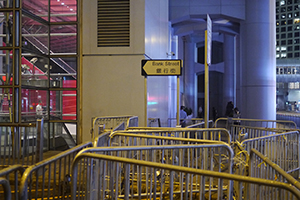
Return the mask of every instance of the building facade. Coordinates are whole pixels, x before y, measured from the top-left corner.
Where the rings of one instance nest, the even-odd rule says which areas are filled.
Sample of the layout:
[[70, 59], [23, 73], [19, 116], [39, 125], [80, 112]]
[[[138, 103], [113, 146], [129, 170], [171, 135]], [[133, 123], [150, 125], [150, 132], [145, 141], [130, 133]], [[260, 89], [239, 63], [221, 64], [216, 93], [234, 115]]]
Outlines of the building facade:
[[300, 69], [300, 64], [299, 62], [300, 56], [300, 0], [287, 0], [283, 1], [278, 0], [276, 3], [276, 50], [277, 66], [276, 70], [277, 76], [277, 99], [277, 110], [282, 111], [299, 111], [300, 97], [299, 79]]

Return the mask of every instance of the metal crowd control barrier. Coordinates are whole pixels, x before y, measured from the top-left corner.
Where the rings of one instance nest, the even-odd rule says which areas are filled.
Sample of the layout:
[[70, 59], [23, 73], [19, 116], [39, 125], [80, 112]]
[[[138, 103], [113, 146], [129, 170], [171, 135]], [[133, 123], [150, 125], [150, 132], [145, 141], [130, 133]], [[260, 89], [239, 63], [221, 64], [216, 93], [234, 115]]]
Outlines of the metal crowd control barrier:
[[[208, 140], [221, 141], [225, 142], [229, 144], [231, 143], [231, 137], [229, 133], [226, 129], [222, 128], [178, 128], [158, 127], [130, 127], [132, 128], [127, 128], [125, 133], [138, 134], [154, 135], [158, 136], [175, 137], [186, 138], [203, 139]], [[110, 136], [111, 137], [117, 132], [113, 132]]]
[[[126, 199], [168, 199], [173, 200], [182, 199], [235, 199], [236, 194], [239, 194], [240, 199], [248, 200], [252, 199], [261, 200], [266, 199], [279, 200], [285, 200], [300, 199], [300, 192], [295, 188], [289, 184], [257, 178], [249, 177], [198, 169], [151, 162], [120, 157], [90, 153], [83, 153], [76, 156], [72, 165], [72, 200], [79, 199]], [[235, 190], [227, 185], [231, 182], [236, 183], [239, 187]], [[89, 183], [90, 185], [77, 187], [84, 183]], [[77, 175], [82, 173], [82, 177]], [[82, 172], [83, 168], [86, 171]]]
[[229, 145], [225, 143], [221, 142], [216, 142], [208, 144], [200, 140], [198, 140], [187, 144], [183, 144], [169, 143], [168, 145], [164, 145], [132, 146], [110, 147], [101, 147], [87, 148], [81, 151], [79, 154], [88, 152], [91, 153], [102, 153], [110, 155], [114, 155], [127, 158], [133, 158], [142, 160], [146, 160], [156, 162], [167, 163], [175, 165], [186, 166], [194, 168], [198, 168], [230, 173], [232, 172], [233, 158], [233, 152]]
[[96, 147], [105, 147], [110, 146], [109, 143], [109, 137], [111, 133], [110, 131], [108, 132], [102, 133], [101, 135], [97, 136], [93, 142], [93, 146]]
[[[14, 200], [18, 200], [19, 196], [18, 189], [19, 181], [25, 169], [20, 165], [13, 165], [11, 166], [0, 170], [0, 179], [6, 179], [8, 182], [8, 185], [9, 187], [6, 186], [6, 183], [2, 183], [4, 184], [2, 188], [0, 186], [0, 194], [4, 193], [4, 200], [10, 200], [10, 199]], [[3, 196], [1, 194], [0, 196], [0, 200], [3, 200]], [[10, 195], [8, 198], [8, 190], [6, 189], [9, 189], [9, 193]], [[11, 182], [10, 184], [9, 182], [10, 180]]]
[[0, 124], [0, 167], [4, 167], [16, 164], [21, 164], [25, 166], [31, 165], [43, 159], [43, 144], [44, 140], [43, 129], [43, 120], [39, 119], [36, 123], [18, 124], [9, 124], [11, 123], [4, 124]]
[[[187, 126], [184, 128], [205, 128], [205, 122], [203, 121], [198, 122], [198, 121], [197, 119], [193, 119], [192, 117], [192, 122], [197, 122], [195, 123]], [[214, 127], [214, 122], [213, 120], [210, 120], [208, 121], [209, 127]]]
[[295, 173], [299, 178], [300, 164], [300, 146], [299, 141], [300, 143], [299, 136], [300, 136], [298, 131], [292, 131], [290, 132], [282, 133], [244, 140], [241, 144], [244, 148], [250, 154], [251, 149], [255, 149], [262, 154], [267, 157], [273, 162], [281, 167], [285, 171], [288, 173]]
[[[221, 142], [215, 142], [215, 144], [198, 144], [195, 141], [194, 144], [184, 145], [174, 145], [144, 146], [115, 147], [97, 148], [87, 148], [81, 151], [78, 155], [85, 153], [94, 153], [117, 156], [125, 158], [131, 158], [139, 160], [143, 160], [165, 164], [170, 164], [178, 166], [185, 166], [190, 168], [199, 169], [205, 169], [213, 171], [224, 172], [231, 173], [233, 152], [228, 144]], [[87, 172], [85, 167], [81, 166], [79, 174], [74, 175], [80, 179], [84, 179], [85, 173]], [[81, 183], [76, 186], [80, 188], [84, 188], [88, 187], [90, 188], [94, 187], [88, 183]], [[158, 176], [162, 177], [167, 175], [162, 172], [158, 172]], [[213, 184], [213, 181], [208, 183]], [[84, 166], [87, 163], [83, 163]], [[110, 168], [107, 170], [111, 170]]]
[[[221, 141], [207, 140], [198, 139], [190, 138], [184, 138], [172, 137], [160, 136], [141, 134], [135, 134], [124, 132], [114, 132], [109, 138], [107, 144], [108, 142], [108, 146], [132, 146], [153, 145], [171, 145], [192, 144], [225, 144], [229, 145], [230, 144]], [[102, 147], [100, 146], [93, 146], [96, 147]]]
[[[237, 138], [236, 139], [232, 141], [237, 141], [241, 142], [246, 139], [248, 139], [265, 136], [280, 133], [287, 132], [296, 129], [291, 129], [273, 128], [253, 127], [249, 127], [243, 126], [245, 127], [240, 126], [236, 126], [236, 130], [240, 130], [237, 132], [238, 131], [233, 131], [233, 138]], [[235, 134], [238, 133], [238, 135]]]
[[20, 200], [57, 199], [68, 199], [71, 191], [71, 164], [74, 158], [79, 151], [83, 149], [88, 147], [92, 147], [92, 142], [87, 142], [61, 153], [28, 167], [24, 172], [21, 181], [19, 189], [20, 191]]
[[123, 123], [124, 123], [124, 129], [126, 129], [128, 127], [137, 127], [138, 125], [138, 117], [136, 116], [109, 116], [105, 117], [98, 117], [92, 118], [92, 129], [91, 127], [92, 140], [96, 139], [94, 138], [96, 137], [102, 133], [108, 131], [106, 130], [111, 130]]
[[279, 129], [293, 129], [291, 130], [297, 129], [297, 125], [293, 121], [275, 120], [252, 119], [236, 118], [218, 118], [215, 123], [215, 127], [222, 128], [226, 128], [230, 133], [232, 137], [232, 142], [237, 141], [241, 138], [239, 138], [239, 134], [243, 129], [247, 128], [248, 130], [252, 128], [257, 127]]
[[278, 181], [287, 183], [292, 185], [298, 189], [300, 192], [300, 184], [297, 180], [287, 173], [281, 168], [265, 156], [253, 148], [250, 153], [249, 168], [249, 176], [259, 178], [265, 178], [263, 179]]
[[11, 190], [9, 182], [7, 179], [3, 178], [0, 177], [0, 185], [2, 186], [3, 190], [3, 195], [4, 193], [3, 199], [1, 196], [0, 199], [3, 200], [11, 200]]

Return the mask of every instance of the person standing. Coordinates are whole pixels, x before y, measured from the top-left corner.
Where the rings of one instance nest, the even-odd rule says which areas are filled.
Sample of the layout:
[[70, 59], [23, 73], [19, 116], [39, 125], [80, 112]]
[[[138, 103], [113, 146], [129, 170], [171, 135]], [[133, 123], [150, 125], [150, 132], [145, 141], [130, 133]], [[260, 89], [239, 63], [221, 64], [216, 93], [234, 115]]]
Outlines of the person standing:
[[39, 100], [39, 102], [36, 107], [36, 112], [37, 118], [42, 118], [43, 114], [43, 109], [41, 104], [41, 100]]
[[186, 126], [186, 122], [187, 114], [184, 110], [186, 108], [183, 106], [181, 106], [180, 111], [180, 123], [181, 127], [185, 127]]

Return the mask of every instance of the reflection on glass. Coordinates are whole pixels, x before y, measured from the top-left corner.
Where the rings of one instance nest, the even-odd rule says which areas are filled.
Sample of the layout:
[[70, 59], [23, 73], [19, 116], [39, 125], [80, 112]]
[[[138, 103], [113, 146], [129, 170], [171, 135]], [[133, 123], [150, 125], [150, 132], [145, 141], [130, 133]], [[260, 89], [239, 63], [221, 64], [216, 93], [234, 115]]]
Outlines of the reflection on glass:
[[50, 75], [50, 85], [51, 87], [68, 88], [76, 88], [77, 70], [77, 58], [75, 57], [65, 57], [61, 58], [51, 58]]
[[3, 122], [11, 122], [12, 116], [12, 109], [13, 105], [12, 94], [12, 89], [8, 88], [0, 88], [0, 121]]
[[77, 45], [77, 32], [76, 25], [52, 25], [50, 28], [50, 43], [51, 53], [76, 53]]
[[21, 98], [21, 108], [22, 114], [21, 112], [22, 117], [22, 121], [34, 121], [38, 118], [44, 117], [42, 118], [47, 119], [48, 117], [47, 95], [47, 91], [43, 90], [42, 90], [22, 89]]
[[77, 1], [75, 0], [68, 1], [50, 0], [50, 11], [51, 9], [50, 16], [50, 21], [53, 22], [65, 22], [76, 21], [77, 19], [76, 12], [77, 14]]

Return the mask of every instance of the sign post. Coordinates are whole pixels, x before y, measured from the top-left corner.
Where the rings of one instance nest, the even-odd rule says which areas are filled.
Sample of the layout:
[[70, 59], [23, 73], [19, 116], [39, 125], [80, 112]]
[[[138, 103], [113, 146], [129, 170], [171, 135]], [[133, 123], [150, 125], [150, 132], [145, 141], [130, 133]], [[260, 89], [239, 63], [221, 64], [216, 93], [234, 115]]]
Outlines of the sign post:
[[211, 63], [211, 55], [212, 37], [212, 22], [208, 14], [207, 15], [207, 29], [205, 32], [205, 105], [204, 114], [205, 128], [208, 128], [209, 114], [209, 67]]
[[147, 126], [148, 117], [147, 116], [147, 76], [177, 76], [177, 125], [179, 125], [179, 77], [182, 73], [182, 60], [142, 60], [141, 70], [141, 74], [145, 77], [144, 85], [145, 93], [145, 125]]

